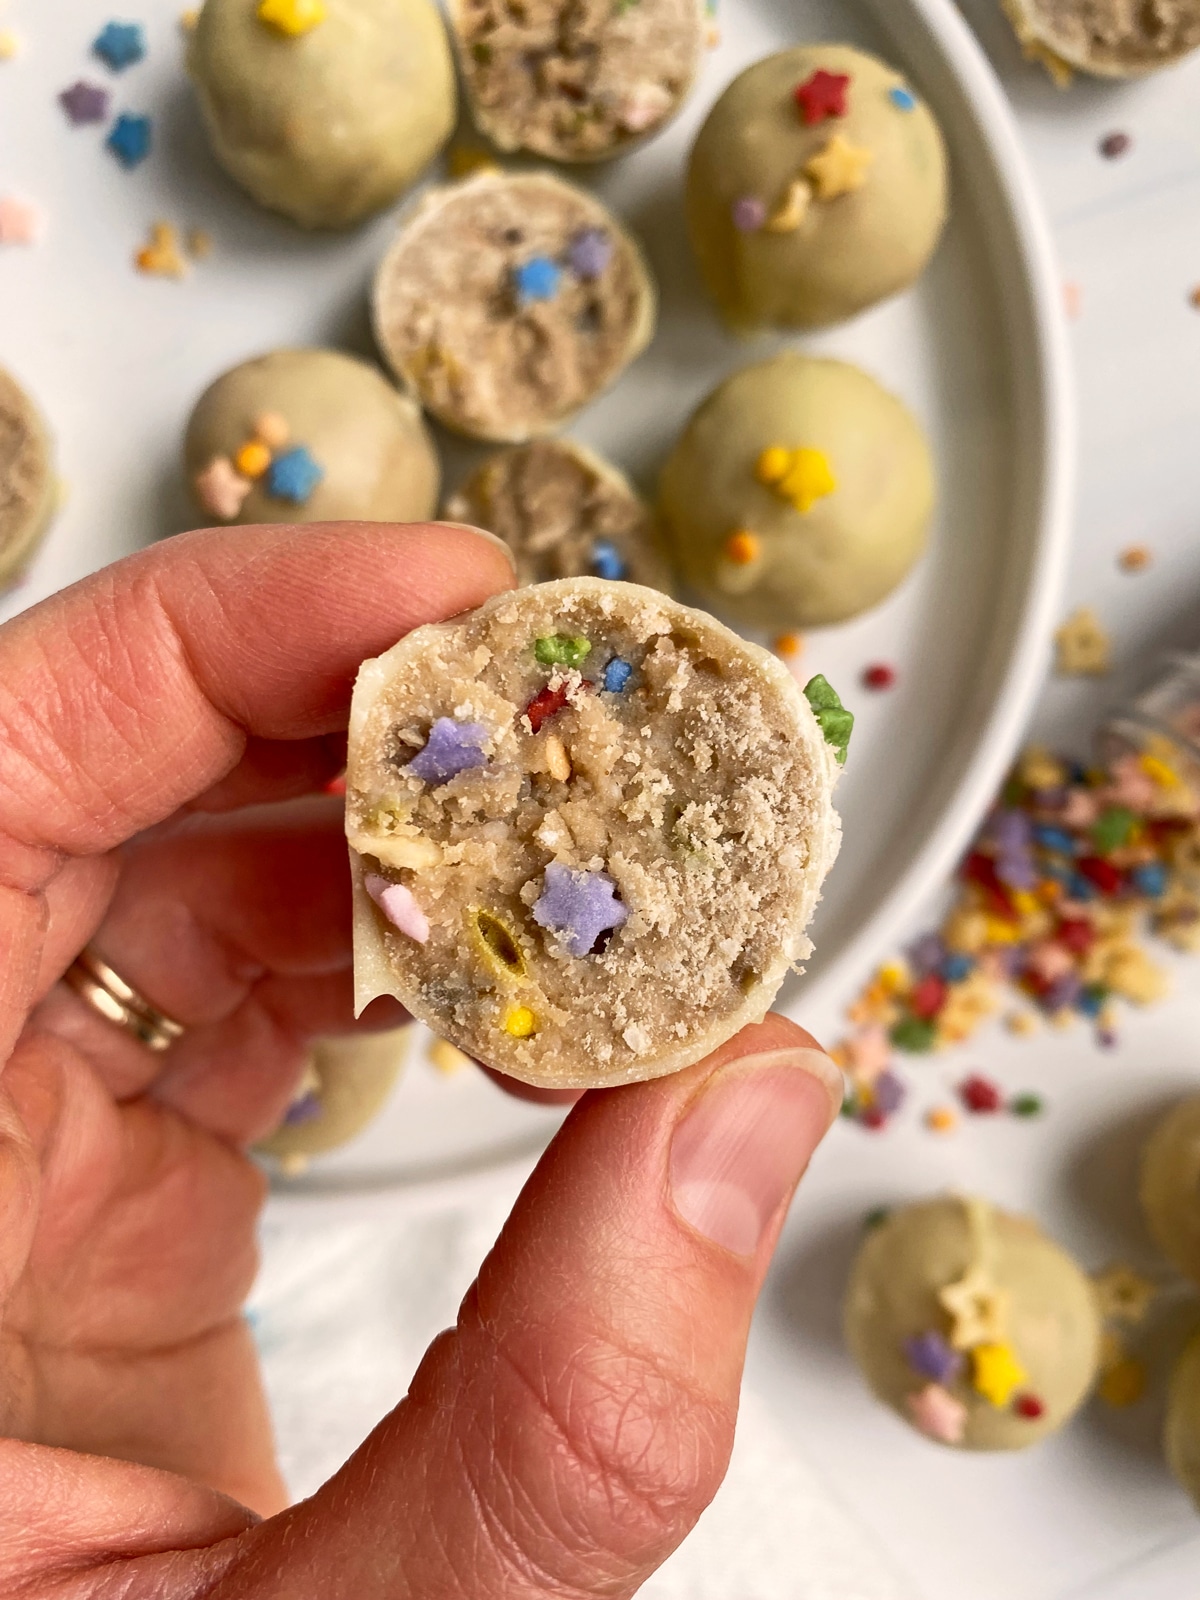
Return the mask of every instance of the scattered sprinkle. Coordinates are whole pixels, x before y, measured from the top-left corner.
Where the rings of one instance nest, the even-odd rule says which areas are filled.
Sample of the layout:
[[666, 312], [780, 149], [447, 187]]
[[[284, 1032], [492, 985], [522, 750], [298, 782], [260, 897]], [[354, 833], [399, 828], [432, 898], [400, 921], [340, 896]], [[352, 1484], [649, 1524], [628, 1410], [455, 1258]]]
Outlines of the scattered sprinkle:
[[1123, 572], [1134, 573], [1145, 570], [1152, 562], [1152, 553], [1146, 545], [1135, 545], [1124, 548], [1118, 555], [1118, 565]]
[[272, 452], [265, 443], [258, 439], [253, 439], [242, 445], [234, 457], [234, 466], [242, 475], [253, 480], [263, 476], [271, 464]]
[[800, 657], [803, 653], [805, 645], [804, 635], [798, 632], [787, 632], [776, 637], [773, 643], [773, 648], [776, 654], [786, 660], [792, 660]]
[[36, 242], [40, 232], [41, 221], [40, 214], [34, 206], [14, 196], [0, 198], [0, 244], [14, 244], [29, 245]]
[[114, 72], [120, 72], [142, 60], [146, 53], [145, 34], [140, 24], [109, 21], [93, 42], [92, 51], [99, 58]]
[[780, 202], [765, 220], [764, 225], [766, 231], [774, 233], [785, 233], [794, 231], [802, 225], [808, 213], [813, 197], [813, 187], [805, 177], [795, 177], [789, 183]]
[[614, 543], [607, 539], [597, 539], [592, 543], [591, 556], [592, 573], [601, 578], [612, 581], [618, 581], [624, 578], [627, 570], [625, 561]]
[[513, 268], [513, 283], [519, 305], [550, 301], [558, 294], [562, 276], [561, 268], [551, 258], [544, 256], [535, 256]]
[[1103, 137], [1098, 145], [1101, 156], [1109, 160], [1117, 159], [1128, 153], [1132, 146], [1132, 139], [1128, 133], [1120, 131], [1114, 131]]
[[470, 1057], [447, 1040], [435, 1037], [430, 1043], [427, 1053], [431, 1063], [438, 1072], [445, 1076], [453, 1076], [473, 1064]]
[[893, 85], [888, 92], [888, 97], [894, 106], [906, 113], [915, 111], [918, 103], [916, 98], [908, 88], [902, 85]]
[[959, 1097], [966, 1110], [974, 1114], [992, 1114], [1001, 1111], [1004, 1105], [1004, 1095], [996, 1084], [982, 1075], [974, 1074], [965, 1079], [958, 1089]]
[[527, 1038], [536, 1032], [536, 1018], [531, 1009], [523, 1005], [510, 1007], [505, 1014], [502, 1025], [505, 1032], [516, 1038]]
[[1005, 1406], [1019, 1387], [1027, 1381], [1027, 1375], [1010, 1346], [1002, 1342], [981, 1343], [971, 1348], [972, 1380], [974, 1388], [993, 1406], [999, 1408]]
[[618, 897], [616, 882], [605, 872], [577, 871], [557, 862], [550, 862], [545, 869], [543, 891], [532, 907], [532, 916], [539, 925], [551, 931], [565, 934], [564, 944], [569, 953], [577, 957], [584, 957], [592, 953], [601, 935], [619, 929], [628, 918], [628, 911]]
[[72, 125], [82, 125], [104, 122], [109, 114], [110, 100], [109, 92], [100, 86], [79, 80], [58, 95], [58, 100]]
[[950, 1346], [940, 1332], [933, 1330], [910, 1337], [904, 1341], [904, 1352], [910, 1366], [919, 1374], [941, 1384], [953, 1382], [960, 1374], [964, 1365], [964, 1355]]
[[963, 1439], [968, 1415], [966, 1406], [942, 1386], [931, 1383], [906, 1398], [907, 1409], [913, 1424], [920, 1432], [937, 1441], [949, 1444], [959, 1444]]
[[1056, 651], [1056, 671], [1063, 676], [1103, 675], [1109, 671], [1111, 652], [1111, 642], [1094, 611], [1082, 606], [1071, 614], [1057, 630], [1054, 636]]
[[1124, 1409], [1137, 1403], [1143, 1396], [1146, 1386], [1146, 1370], [1141, 1362], [1133, 1358], [1126, 1358], [1117, 1362], [1101, 1375], [1097, 1388], [1098, 1395], [1104, 1403], [1115, 1409]]
[[880, 691], [890, 689], [895, 685], [897, 678], [897, 673], [894, 667], [886, 663], [876, 663], [867, 667], [862, 674], [862, 680], [865, 687], [871, 690]]
[[1040, 1096], [1031, 1092], [1024, 1092], [1014, 1097], [1009, 1106], [1010, 1113], [1021, 1118], [1031, 1118], [1039, 1116], [1044, 1112], [1044, 1102]]
[[188, 8], [181, 13], [178, 20], [180, 28], [186, 33], [192, 33], [198, 24], [200, 13], [198, 8]]
[[889, 1208], [881, 1206], [873, 1208], [867, 1212], [863, 1219], [862, 1225], [864, 1232], [869, 1232], [882, 1225], [887, 1219], [890, 1214]]
[[849, 75], [831, 73], [823, 69], [817, 69], [810, 77], [795, 88], [793, 94], [803, 122], [807, 126], [817, 125], [829, 118], [846, 116], [848, 112], [847, 96], [851, 80]]
[[772, 488], [779, 497], [790, 502], [799, 514], [806, 515], [819, 500], [833, 494], [838, 486], [827, 455], [819, 449], [802, 446], [793, 449], [773, 444], [762, 451], [755, 465], [755, 477], [765, 486]]
[[284, 36], [299, 37], [326, 20], [327, 13], [323, 0], [260, 0], [256, 13], [259, 20]]
[[105, 142], [106, 146], [114, 155], [123, 167], [130, 170], [136, 167], [148, 157], [151, 147], [151, 122], [148, 116], [122, 113], [115, 122]]
[[223, 521], [231, 521], [239, 515], [245, 500], [252, 488], [252, 484], [236, 472], [231, 460], [225, 456], [216, 456], [193, 480], [193, 488], [198, 502], [203, 510]]
[[1131, 1325], [1137, 1325], [1143, 1322], [1158, 1291], [1155, 1283], [1124, 1263], [1116, 1263], [1092, 1277], [1101, 1314], [1106, 1319]]
[[488, 737], [488, 730], [482, 723], [462, 722], [443, 716], [433, 722], [425, 745], [403, 770], [436, 787], [448, 781], [460, 772], [485, 766], [488, 759], [482, 748]]
[[1189, 292], [1189, 302], [1192, 307], [1196, 309], [1200, 309], [1200, 283]]
[[813, 181], [819, 200], [828, 201], [862, 190], [867, 181], [867, 170], [874, 159], [874, 153], [868, 149], [854, 146], [839, 133], [834, 135], [820, 152], [810, 158], [804, 169], [805, 175]]
[[426, 944], [430, 934], [430, 926], [424, 911], [408, 888], [375, 874], [366, 874], [363, 879], [363, 885], [368, 895], [397, 930], [418, 944]]
[[738, 232], [753, 233], [763, 228], [767, 217], [767, 208], [759, 197], [747, 195], [735, 199], [731, 206], [731, 219], [734, 227]]
[[273, 497], [299, 505], [306, 503], [324, 476], [324, 470], [314, 459], [307, 447], [300, 445], [274, 457], [266, 475], [267, 491]]
[[534, 643], [534, 657], [540, 664], [550, 666], [562, 666], [578, 669], [592, 650], [591, 641], [583, 636], [570, 636], [563, 634], [538, 637]]
[[823, 675], [817, 674], [805, 686], [803, 692], [814, 712], [818, 724], [826, 741], [835, 750], [837, 763], [844, 766], [854, 722], [853, 714], [843, 706], [836, 692]]
[[1082, 311], [1082, 286], [1076, 281], [1070, 280], [1063, 283], [1063, 296], [1065, 313], [1069, 320], [1078, 320]]
[[603, 685], [605, 691], [618, 694], [624, 692], [633, 672], [632, 665], [624, 659], [617, 657], [608, 663], [604, 670]]
[[724, 544], [722, 551], [725, 560], [736, 566], [749, 566], [759, 561], [762, 555], [761, 539], [750, 530], [740, 529], [729, 535]]
[[573, 274], [582, 281], [591, 282], [599, 278], [612, 260], [614, 249], [612, 238], [607, 231], [599, 227], [588, 227], [577, 232], [572, 238], [568, 247], [568, 263]]
[[145, 274], [181, 279], [187, 274], [187, 264], [180, 250], [177, 232], [171, 224], [159, 220], [151, 226], [147, 243], [135, 253], [134, 262], [137, 270]]
[[926, 1114], [925, 1122], [930, 1131], [938, 1133], [947, 1133], [952, 1131], [957, 1127], [958, 1119], [953, 1109], [947, 1106], [932, 1107]]
[[1025, 1420], [1033, 1421], [1038, 1420], [1045, 1414], [1046, 1407], [1044, 1401], [1035, 1394], [1028, 1392], [1023, 1392], [1014, 1399], [1012, 1408], [1015, 1414]]

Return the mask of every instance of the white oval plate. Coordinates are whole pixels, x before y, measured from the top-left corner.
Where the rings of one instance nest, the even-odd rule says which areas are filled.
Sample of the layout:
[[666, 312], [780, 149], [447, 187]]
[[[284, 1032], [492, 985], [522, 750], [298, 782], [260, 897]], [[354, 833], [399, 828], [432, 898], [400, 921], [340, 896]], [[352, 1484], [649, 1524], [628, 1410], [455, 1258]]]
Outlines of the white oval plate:
[[[914, 291], [844, 326], [792, 343], [859, 362], [912, 404], [931, 432], [941, 476], [941, 507], [932, 549], [912, 579], [885, 605], [846, 626], [810, 635], [801, 671], [826, 673], [859, 717], [840, 795], [846, 841], [813, 929], [818, 951], [807, 974], [784, 989], [782, 1007], [819, 1031], [830, 1026], [838, 1003], [933, 885], [945, 877], [1005, 768], [1044, 666], [1069, 528], [1072, 428], [1058, 278], [1010, 115], [988, 63], [950, 0], [743, 0], [725, 5], [718, 45], [685, 112], [661, 138], [608, 170], [580, 173], [641, 232], [662, 289], [661, 329], [651, 349], [573, 430], [648, 484], [690, 408], [727, 372], [785, 341], [740, 342], [723, 333], [702, 296], [683, 232], [680, 174], [691, 137], [717, 94], [741, 66], [796, 39], [846, 38], [881, 52], [904, 70], [939, 115], [953, 156], [953, 218], [933, 267]], [[54, 423], [70, 498], [25, 588], [0, 606], [0, 618], [190, 518], [176, 465], [181, 430], [198, 391], [225, 366], [276, 344], [314, 342], [369, 349], [364, 286], [392, 228], [386, 217], [349, 236], [308, 236], [250, 204], [209, 159], [184, 77], [176, 0], [146, 6], [149, 58], [113, 81], [117, 107], [152, 113], [156, 154], [133, 174], [119, 170], [93, 129], [69, 130], [52, 96], [78, 76], [106, 76], [86, 55], [100, 15], [90, 0], [59, 0], [52, 31], [26, 0], [29, 55], [6, 66], [0, 125], [4, 189], [41, 201], [49, 220], [38, 247], [0, 252], [0, 359], [25, 379]], [[399, 1194], [427, 1202], [489, 1169], [527, 1161], [554, 1128], [554, 1114], [509, 1100], [474, 1073], [446, 1083], [420, 1061], [369, 1132], [279, 1191], [300, 1196]], [[130, 257], [156, 217], [211, 231], [216, 253], [183, 284], [136, 275]], [[873, 660], [896, 666], [898, 687], [874, 696], [859, 688], [861, 670]], [[472, 452], [453, 441], [445, 449], [451, 483]]]

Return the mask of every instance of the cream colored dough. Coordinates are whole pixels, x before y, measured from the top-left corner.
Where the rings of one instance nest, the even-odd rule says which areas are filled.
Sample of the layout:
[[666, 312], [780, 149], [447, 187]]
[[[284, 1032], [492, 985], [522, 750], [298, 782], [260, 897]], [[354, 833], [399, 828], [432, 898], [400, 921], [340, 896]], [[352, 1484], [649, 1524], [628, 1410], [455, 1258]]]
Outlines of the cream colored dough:
[[1200, 1095], [1181, 1101], [1156, 1127], [1143, 1152], [1140, 1183], [1140, 1201], [1146, 1224], [1156, 1244], [1180, 1272], [1200, 1284]]
[[1168, 1392], [1164, 1431], [1164, 1444], [1167, 1461], [1175, 1477], [1200, 1508], [1200, 1333], [1193, 1337], [1185, 1348], [1172, 1375]]
[[[901, 75], [877, 59], [843, 45], [796, 46], [746, 68], [724, 91], [703, 125], [691, 153], [686, 180], [687, 225], [704, 280], [724, 319], [737, 331], [753, 331], [762, 327], [809, 328], [838, 322], [909, 286], [925, 268], [939, 239], [948, 209], [947, 159], [940, 131], [928, 107], [919, 98], [912, 110], [898, 109], [889, 92], [908, 87]], [[870, 156], [862, 188], [826, 199], [812, 193], [796, 227], [778, 232], [770, 225], [744, 232], [734, 224], [734, 203], [747, 198], [760, 202], [769, 217], [781, 211], [793, 182], [808, 183], [804, 169], [836, 136]], [[818, 70], [849, 75], [848, 114], [805, 126], [794, 99], [794, 90]]]
[[[338, 352], [318, 349], [282, 349], [242, 363], [215, 380], [199, 399], [188, 424], [184, 447], [185, 471], [198, 505], [210, 521], [235, 521], [241, 524], [338, 520], [421, 521], [435, 514], [441, 474], [437, 455], [416, 403], [389, 383], [374, 366]], [[277, 415], [288, 425], [290, 445], [305, 445], [325, 474], [303, 505], [271, 496], [265, 477], [255, 481], [235, 518], [216, 516], [196, 487], [197, 478], [217, 456], [232, 460], [264, 413]]]
[[441, 15], [433, 0], [325, 0], [326, 18], [301, 36], [288, 36], [258, 19], [255, 0], [206, 0], [190, 41], [187, 60], [214, 153], [231, 176], [259, 202], [309, 228], [343, 228], [386, 206], [409, 188], [449, 138], [456, 118], [456, 91], [450, 47]]
[[52, 520], [57, 500], [57, 485], [50, 432], [35, 404], [10, 373], [0, 367], [0, 586], [18, 578], [40, 543]]
[[[667, 537], [680, 573], [715, 609], [753, 627], [802, 628], [840, 622], [877, 604], [904, 579], [925, 547], [935, 495], [934, 469], [925, 435], [908, 409], [857, 367], [787, 352], [734, 373], [703, 402], [686, 426], [662, 472], [660, 504]], [[804, 511], [758, 476], [762, 452], [774, 446], [821, 451], [837, 486]], [[740, 565], [728, 558], [728, 540], [742, 530], [757, 540], [757, 558]]]

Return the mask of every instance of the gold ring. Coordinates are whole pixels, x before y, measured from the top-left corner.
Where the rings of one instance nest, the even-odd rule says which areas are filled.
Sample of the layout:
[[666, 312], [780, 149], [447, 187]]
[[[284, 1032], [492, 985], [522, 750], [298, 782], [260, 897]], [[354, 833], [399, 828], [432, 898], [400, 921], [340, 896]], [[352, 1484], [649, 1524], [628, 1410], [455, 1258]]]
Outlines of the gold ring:
[[152, 1051], [163, 1052], [186, 1031], [182, 1025], [152, 1005], [91, 949], [85, 948], [64, 974], [64, 982], [105, 1019], [119, 1026]]

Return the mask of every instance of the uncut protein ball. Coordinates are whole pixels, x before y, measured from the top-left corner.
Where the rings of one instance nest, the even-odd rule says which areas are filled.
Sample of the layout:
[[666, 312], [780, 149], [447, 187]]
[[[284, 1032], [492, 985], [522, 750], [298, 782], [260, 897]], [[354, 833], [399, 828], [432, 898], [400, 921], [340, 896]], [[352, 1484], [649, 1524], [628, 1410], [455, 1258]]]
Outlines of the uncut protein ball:
[[1196, 1334], [1186, 1346], [1174, 1370], [1169, 1385], [1164, 1430], [1164, 1447], [1170, 1469], [1182, 1487], [1189, 1493], [1200, 1510], [1200, 1334]]
[[519, 8], [494, 0], [453, 0], [451, 18], [464, 85], [476, 124], [502, 151], [526, 150], [560, 162], [595, 161], [621, 152], [663, 127], [690, 90], [704, 52], [707, 18], [702, 0], [650, 0], [589, 6], [574, 0], [536, 0]]
[[681, 575], [716, 609], [749, 626], [790, 629], [838, 623], [877, 604], [903, 580], [925, 548], [935, 495], [934, 471], [927, 441], [917, 421], [903, 404], [854, 366], [788, 352], [740, 370], [714, 390], [688, 421], [662, 472], [660, 505], [666, 536]]
[[57, 503], [57, 485], [50, 432], [31, 398], [8, 372], [0, 367], [0, 587], [18, 579], [48, 528]]
[[[451, 53], [441, 15], [433, 0], [323, 0], [321, 20], [297, 28], [262, 19], [257, 0], [206, 0], [190, 38], [187, 61], [214, 153], [227, 172], [258, 202], [310, 228], [344, 228], [391, 203], [409, 188], [449, 138], [456, 119], [456, 91]], [[273, 12], [286, 19], [288, 6], [275, 4]]]
[[400, 1075], [408, 1053], [412, 1029], [407, 1027], [378, 1034], [322, 1039], [315, 1046], [292, 1103], [278, 1128], [255, 1146], [256, 1151], [279, 1162], [286, 1170], [299, 1171], [311, 1156], [327, 1153], [351, 1141], [373, 1121], [388, 1099]]
[[1117, 78], [1137, 77], [1177, 62], [1200, 45], [1200, 0], [1148, 0], [1137, 5], [1128, 0], [1001, 0], [1026, 56], [1041, 62], [1060, 85], [1068, 84], [1075, 69], [1097, 76]]
[[609, 386], [648, 343], [653, 331], [656, 296], [639, 247], [601, 203], [579, 188], [547, 173], [485, 173], [426, 192], [408, 215], [376, 275], [373, 302], [375, 332], [386, 360], [430, 412], [451, 428], [474, 438], [518, 443], [553, 430]]
[[910, 285], [926, 267], [940, 236], [947, 213], [947, 162], [942, 137], [933, 116], [898, 72], [870, 56], [840, 44], [792, 48], [750, 66], [731, 83], [711, 110], [693, 146], [685, 184], [688, 231], [706, 285], [728, 325], [741, 332], [765, 327], [812, 328], [844, 320]]
[[809, 686], [817, 715], [783, 664], [710, 618], [640, 586], [580, 578], [516, 589], [449, 623], [420, 628], [361, 670], [352, 701], [347, 782], [347, 824], [355, 886], [356, 1004], [390, 993], [458, 1048], [516, 1078], [538, 1085], [591, 1087], [651, 1078], [685, 1067], [766, 1012], [789, 968], [811, 950], [804, 932], [841, 835], [830, 797], [851, 722], [822, 679]]
[[1200, 1095], [1187, 1098], [1172, 1109], [1155, 1128], [1143, 1152], [1140, 1179], [1140, 1202], [1147, 1227], [1157, 1246], [1181, 1273], [1200, 1284]]
[[184, 446], [185, 474], [198, 507], [213, 521], [246, 524], [337, 520], [420, 521], [435, 514], [440, 478], [439, 460], [416, 403], [365, 362], [331, 350], [285, 348], [237, 365], [215, 380], [199, 399], [188, 424]]
[[622, 579], [670, 592], [667, 566], [659, 550], [654, 515], [621, 472], [591, 451], [568, 440], [540, 440], [498, 451], [486, 459], [446, 503], [446, 517], [486, 529], [503, 539], [515, 555], [518, 580], [524, 584], [585, 575]]
[[1029, 1219], [1008, 1215], [984, 1200], [946, 1196], [896, 1209], [866, 1235], [855, 1262], [844, 1308], [845, 1338], [874, 1394], [927, 1436], [950, 1446], [980, 1450], [1022, 1449], [1056, 1431], [1081, 1406], [1097, 1374], [1102, 1323], [1093, 1287], [1081, 1268]]

